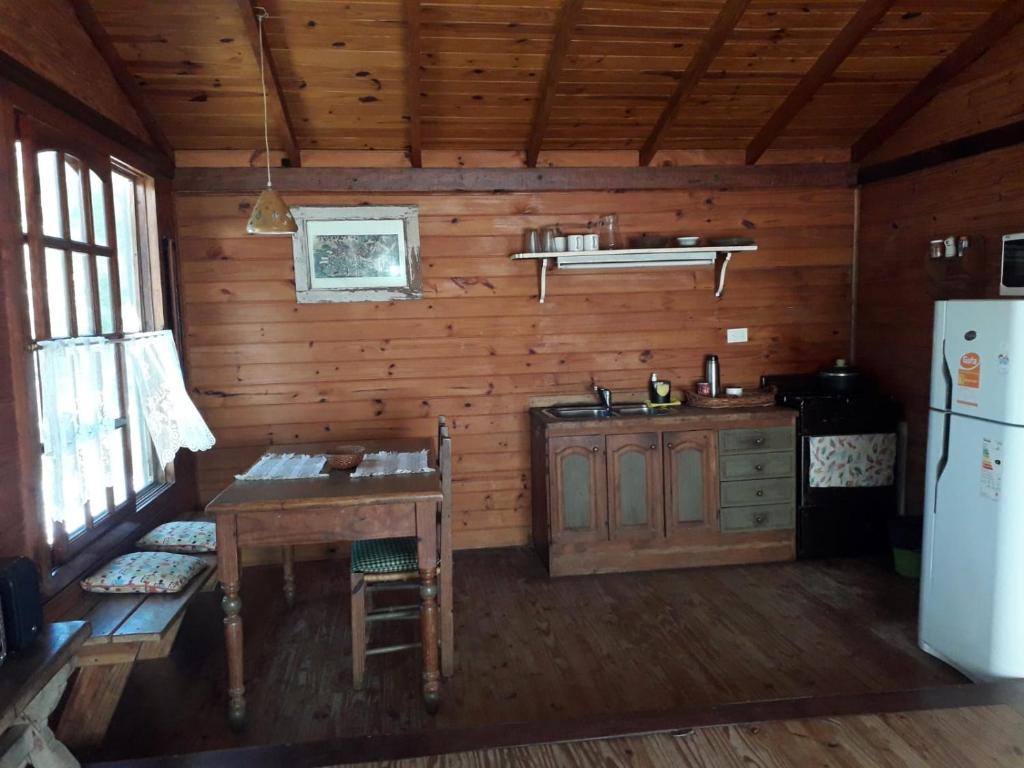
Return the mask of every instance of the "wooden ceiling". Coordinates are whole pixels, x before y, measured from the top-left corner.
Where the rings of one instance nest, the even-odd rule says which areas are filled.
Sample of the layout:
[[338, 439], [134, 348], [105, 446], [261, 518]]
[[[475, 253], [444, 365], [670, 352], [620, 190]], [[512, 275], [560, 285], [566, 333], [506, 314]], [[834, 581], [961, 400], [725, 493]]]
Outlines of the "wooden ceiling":
[[[765, 149], [850, 149], [923, 80], [932, 89], [956, 72], [942, 72], [943, 61], [972, 61], [1024, 13], [1020, 0], [498, 0], [263, 0], [266, 38], [284, 109], [276, 112], [271, 94], [272, 145], [289, 152], [289, 133], [300, 149], [408, 150], [433, 149], [528, 150], [532, 161], [541, 149], [639, 149], [644, 163], [659, 149], [747, 149], [748, 161], [756, 161]], [[91, 13], [142, 101], [174, 149], [258, 149], [262, 142], [262, 108], [250, 0], [72, 0], [86, 20]]]

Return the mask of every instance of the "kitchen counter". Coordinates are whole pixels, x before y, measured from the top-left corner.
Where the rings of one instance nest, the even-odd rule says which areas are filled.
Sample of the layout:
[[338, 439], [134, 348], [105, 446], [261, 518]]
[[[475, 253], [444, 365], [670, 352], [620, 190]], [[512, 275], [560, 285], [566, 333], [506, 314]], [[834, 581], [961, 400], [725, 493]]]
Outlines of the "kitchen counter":
[[725, 425], [736, 422], [747, 422], [767, 417], [774, 421], [781, 419], [795, 422], [797, 413], [793, 409], [776, 406], [737, 408], [702, 408], [683, 405], [649, 415], [641, 414], [620, 415], [592, 418], [570, 417], [557, 417], [548, 412], [557, 406], [535, 407], [530, 409], [531, 420], [549, 427], [550, 431], [559, 433], [577, 431], [581, 428], [603, 431], [618, 431], [624, 428], [631, 430], [638, 428], [663, 430], [668, 424], [684, 426], [688, 423], [712, 421], [716, 424]]
[[530, 408], [533, 529], [534, 544], [552, 575], [561, 575], [705, 566], [789, 560], [795, 557], [796, 451], [795, 410], [773, 406], [729, 409], [711, 409], [682, 406], [657, 414], [557, 417], [549, 406]]

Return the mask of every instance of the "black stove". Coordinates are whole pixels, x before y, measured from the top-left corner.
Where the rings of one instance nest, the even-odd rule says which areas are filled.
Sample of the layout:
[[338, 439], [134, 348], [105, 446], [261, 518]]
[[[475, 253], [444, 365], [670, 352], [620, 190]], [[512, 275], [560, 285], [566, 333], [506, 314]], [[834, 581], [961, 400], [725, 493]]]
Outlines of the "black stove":
[[762, 377], [762, 384], [777, 387], [776, 404], [797, 410], [797, 557], [804, 558], [873, 555], [883, 553], [887, 547], [887, 521], [898, 513], [899, 496], [895, 466], [892, 484], [880, 486], [815, 487], [811, 479], [811, 438], [856, 435], [888, 435], [899, 444], [900, 424], [903, 418], [902, 408], [894, 399], [878, 392], [872, 384], [860, 384], [855, 392], [837, 392], [815, 374]]

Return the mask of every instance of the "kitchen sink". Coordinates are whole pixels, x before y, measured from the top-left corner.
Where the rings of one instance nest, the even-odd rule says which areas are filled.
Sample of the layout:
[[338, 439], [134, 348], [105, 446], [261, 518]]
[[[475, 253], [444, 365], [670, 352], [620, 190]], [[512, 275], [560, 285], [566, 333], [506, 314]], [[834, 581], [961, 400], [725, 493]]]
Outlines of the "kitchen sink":
[[649, 408], [645, 403], [622, 403], [624, 404], [613, 405], [610, 413], [601, 406], [583, 405], [553, 406], [545, 409], [544, 413], [552, 418], [567, 419], [598, 419], [619, 416], [652, 416], [666, 411], [662, 409]]
[[545, 409], [546, 414], [554, 418], [574, 418], [578, 419], [601, 418], [606, 418], [611, 415], [607, 410], [600, 406], [556, 406]]

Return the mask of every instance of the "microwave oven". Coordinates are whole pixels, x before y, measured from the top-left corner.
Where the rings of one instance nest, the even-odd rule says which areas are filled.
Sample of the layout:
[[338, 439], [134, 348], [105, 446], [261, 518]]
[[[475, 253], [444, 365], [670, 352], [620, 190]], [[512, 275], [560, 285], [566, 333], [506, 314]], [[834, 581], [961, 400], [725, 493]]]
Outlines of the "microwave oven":
[[1024, 296], [1024, 233], [1004, 235], [1002, 245], [1002, 256], [1000, 274], [1000, 295], [1007, 296]]

